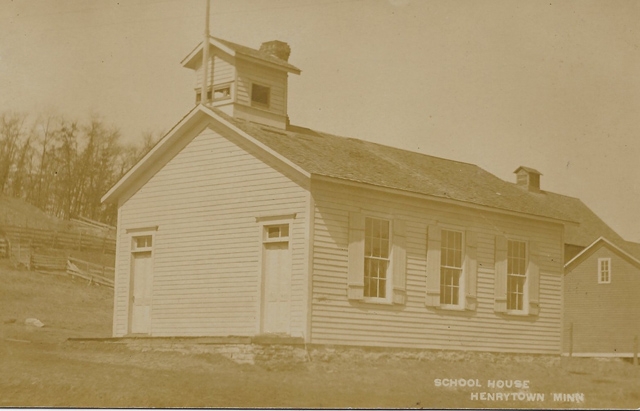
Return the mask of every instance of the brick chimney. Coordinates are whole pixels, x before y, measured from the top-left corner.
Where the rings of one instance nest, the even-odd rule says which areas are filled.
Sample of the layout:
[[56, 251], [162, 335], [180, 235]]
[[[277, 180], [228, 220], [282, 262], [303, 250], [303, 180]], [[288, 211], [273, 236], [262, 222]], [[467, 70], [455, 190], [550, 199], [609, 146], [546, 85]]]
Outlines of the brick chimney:
[[534, 169], [528, 167], [520, 166], [513, 172], [517, 175], [516, 183], [518, 186], [530, 190], [528, 191], [539, 192], [540, 190], [540, 177], [542, 174], [538, 171]]
[[276, 40], [266, 42], [262, 43], [259, 51], [273, 56], [287, 62], [291, 52], [290, 46], [285, 42], [280, 41]]

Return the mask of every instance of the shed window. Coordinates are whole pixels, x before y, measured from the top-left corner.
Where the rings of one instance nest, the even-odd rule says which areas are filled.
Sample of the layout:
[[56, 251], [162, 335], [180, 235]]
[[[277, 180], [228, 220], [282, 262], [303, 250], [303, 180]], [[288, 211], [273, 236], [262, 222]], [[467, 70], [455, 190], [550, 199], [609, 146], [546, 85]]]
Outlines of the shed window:
[[598, 258], [598, 284], [607, 284], [611, 282], [611, 258]]
[[445, 305], [460, 305], [460, 292], [462, 280], [463, 268], [463, 263], [462, 232], [442, 229], [441, 232], [441, 256], [440, 279], [440, 304]]
[[269, 106], [270, 94], [270, 87], [257, 84], [253, 83], [252, 86], [251, 99], [252, 105], [262, 106], [267, 107]]
[[509, 240], [507, 251], [507, 310], [519, 311], [523, 311], [525, 307], [524, 299], [525, 295], [527, 261], [526, 248], [526, 241]]

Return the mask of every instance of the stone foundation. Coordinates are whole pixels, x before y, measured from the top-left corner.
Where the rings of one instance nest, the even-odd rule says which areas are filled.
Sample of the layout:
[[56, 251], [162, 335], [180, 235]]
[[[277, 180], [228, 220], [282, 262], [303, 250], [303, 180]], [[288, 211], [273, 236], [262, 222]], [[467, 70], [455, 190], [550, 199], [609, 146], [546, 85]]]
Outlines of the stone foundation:
[[485, 360], [497, 363], [527, 363], [542, 360], [550, 366], [557, 365], [561, 360], [560, 355], [537, 355], [445, 350], [433, 350], [401, 348], [346, 346], [305, 345], [304, 343], [289, 343], [276, 340], [258, 341], [249, 338], [235, 341], [216, 342], [201, 340], [192, 341], [150, 338], [122, 341], [132, 349], [146, 351], [167, 351], [202, 354], [219, 354], [239, 364], [256, 364], [271, 368], [294, 367], [311, 362], [372, 362], [410, 360], [417, 361], [439, 361], [460, 362], [475, 360]]

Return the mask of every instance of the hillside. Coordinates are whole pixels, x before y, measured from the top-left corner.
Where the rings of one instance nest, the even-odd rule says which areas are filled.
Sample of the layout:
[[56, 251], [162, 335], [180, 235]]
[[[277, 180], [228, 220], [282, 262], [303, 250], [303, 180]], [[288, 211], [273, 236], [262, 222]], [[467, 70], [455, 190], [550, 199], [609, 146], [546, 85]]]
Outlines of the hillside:
[[19, 227], [43, 229], [56, 231], [81, 232], [98, 236], [108, 236], [113, 238], [116, 234], [111, 230], [106, 230], [98, 228], [79, 222], [59, 219], [49, 215], [43, 211], [21, 199], [15, 198], [5, 195], [0, 194], [0, 230], [2, 226], [15, 226]]
[[[374, 350], [354, 350], [355, 354], [333, 348], [310, 348], [312, 362], [296, 362], [284, 357], [269, 363], [237, 364], [219, 354], [207, 352], [207, 346], [172, 343], [161, 349], [146, 340], [74, 341], [68, 337], [108, 337], [111, 333], [113, 289], [88, 285], [86, 281], [12, 269], [5, 260], [0, 260], [0, 374], [0, 407], [279, 407], [283, 407], [498, 408], [639, 408], [640, 368], [623, 361], [599, 361], [587, 359], [434, 351], [420, 359]], [[543, 401], [504, 400], [492, 401], [472, 397], [476, 391], [496, 392], [487, 386], [490, 380], [526, 380], [530, 385], [530, 393], [545, 393]], [[484, 388], [438, 386], [436, 380], [478, 380]], [[584, 393], [584, 402], [554, 401], [552, 393]], [[45, 324], [42, 328], [26, 325], [27, 318], [36, 318]]]

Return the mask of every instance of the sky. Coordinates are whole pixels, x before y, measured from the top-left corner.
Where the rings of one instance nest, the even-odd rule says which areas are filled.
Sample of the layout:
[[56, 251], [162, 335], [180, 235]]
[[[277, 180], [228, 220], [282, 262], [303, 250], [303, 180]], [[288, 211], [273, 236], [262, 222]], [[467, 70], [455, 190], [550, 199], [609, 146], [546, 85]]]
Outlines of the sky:
[[[289, 62], [303, 70], [301, 76], [289, 75], [289, 115], [291, 123], [343, 136], [353, 137], [445, 158], [472, 163], [508, 181], [515, 181], [514, 170], [522, 164], [542, 172], [541, 189], [578, 197], [625, 239], [640, 243], [640, 1], [626, 1], [370, 0], [211, 0], [211, 35], [258, 49], [262, 42], [276, 39], [288, 42], [292, 50]], [[97, 115], [122, 131], [123, 142], [140, 141], [144, 132], [166, 132], [194, 106], [194, 73], [179, 63], [203, 38], [206, 0], [0, 0], [0, 112], [55, 113], [81, 120]]]

